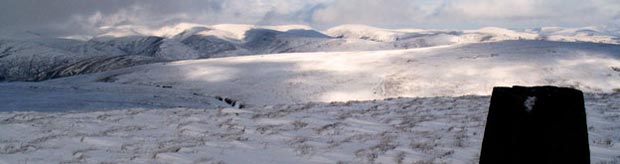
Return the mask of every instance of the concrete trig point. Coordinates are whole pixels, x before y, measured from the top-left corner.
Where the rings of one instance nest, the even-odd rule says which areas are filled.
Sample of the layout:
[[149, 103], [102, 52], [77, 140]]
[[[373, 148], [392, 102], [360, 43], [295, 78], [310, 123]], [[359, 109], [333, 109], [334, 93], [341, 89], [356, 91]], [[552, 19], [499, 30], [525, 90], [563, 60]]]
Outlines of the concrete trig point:
[[583, 93], [575, 89], [546, 86], [542, 87], [515, 87], [496, 87], [493, 91], [482, 146], [480, 160], [480, 164], [507, 164], [566, 163], [590, 163], [589, 147]]

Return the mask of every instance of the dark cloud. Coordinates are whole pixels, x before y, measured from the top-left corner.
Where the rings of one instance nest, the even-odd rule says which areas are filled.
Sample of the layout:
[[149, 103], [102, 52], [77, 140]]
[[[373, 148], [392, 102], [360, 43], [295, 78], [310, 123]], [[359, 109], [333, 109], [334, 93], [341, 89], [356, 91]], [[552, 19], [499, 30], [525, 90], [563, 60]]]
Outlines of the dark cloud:
[[15, 26], [19, 27], [41, 25], [57, 23], [61, 23], [66, 21], [75, 15], [91, 15], [96, 12], [100, 12], [106, 14], [110, 14], [116, 12], [126, 6], [131, 6], [136, 2], [125, 0], [107, 0], [103, 1], [99, 0], [43, 0], [45, 1], [37, 0], [3, 0], [0, 4], [0, 27], [8, 27]]
[[8, 30], [17, 30], [26, 29], [31, 31], [48, 32], [61, 34], [72, 33], [86, 33], [94, 31], [97, 26], [107, 26], [123, 24], [137, 24], [158, 25], [166, 23], [182, 21], [180, 19], [183, 15], [187, 21], [191, 21], [190, 17], [194, 17], [200, 19], [205, 19], [200, 16], [207, 14], [215, 14], [221, 12], [223, 8], [221, 1], [215, 0], [177, 0], [173, 1], [163, 0], [3, 0], [0, 4], [0, 28]]

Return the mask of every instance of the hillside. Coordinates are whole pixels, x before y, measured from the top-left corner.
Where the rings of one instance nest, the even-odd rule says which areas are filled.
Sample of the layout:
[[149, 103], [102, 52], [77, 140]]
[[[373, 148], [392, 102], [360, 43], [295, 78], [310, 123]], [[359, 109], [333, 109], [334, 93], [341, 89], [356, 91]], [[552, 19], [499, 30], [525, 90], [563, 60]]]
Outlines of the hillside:
[[587, 92], [617, 92], [620, 88], [620, 46], [610, 44], [576, 43], [541, 41], [527, 41], [521, 40], [474, 44], [457, 45], [405, 50], [342, 52], [300, 53], [235, 57], [152, 64], [96, 74], [49, 81], [50, 84], [57, 84], [83, 82], [87, 83], [101, 81], [100, 79], [112, 79], [105, 82], [146, 86], [169, 85], [177, 88], [233, 98], [251, 104], [297, 103], [318, 101], [322, 102], [381, 99], [391, 97], [423, 97], [473, 95], [489, 95], [493, 86], [532, 85], [553, 85], [577, 88]]

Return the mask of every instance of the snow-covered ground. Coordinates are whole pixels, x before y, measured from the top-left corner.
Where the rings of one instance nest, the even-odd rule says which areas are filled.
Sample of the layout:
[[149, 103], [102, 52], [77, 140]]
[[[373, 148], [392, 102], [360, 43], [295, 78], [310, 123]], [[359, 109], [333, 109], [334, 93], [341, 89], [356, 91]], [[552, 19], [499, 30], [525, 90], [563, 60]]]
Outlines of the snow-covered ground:
[[[354, 101], [334, 103], [312, 103], [259, 106], [241, 109], [227, 108], [206, 108], [202, 109], [174, 108], [162, 110], [153, 110], [138, 108], [111, 111], [44, 113], [32, 112], [9, 112], [0, 114], [0, 163], [12, 164], [17, 163], [477, 163], [488, 109], [489, 96], [466, 96], [462, 97], [403, 98], [369, 101]], [[592, 163], [620, 163], [620, 94], [586, 94], [586, 101], [588, 128]]]

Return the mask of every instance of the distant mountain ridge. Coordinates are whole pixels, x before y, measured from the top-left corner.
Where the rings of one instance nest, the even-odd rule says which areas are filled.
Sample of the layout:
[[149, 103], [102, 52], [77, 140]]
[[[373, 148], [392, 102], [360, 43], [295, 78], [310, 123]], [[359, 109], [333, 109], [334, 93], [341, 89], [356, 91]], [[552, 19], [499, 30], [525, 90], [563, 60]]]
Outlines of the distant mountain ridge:
[[303, 25], [263, 26], [228, 24], [209, 26], [185, 23], [155, 29], [132, 26], [104, 27], [101, 33], [86, 40], [45, 37], [39, 34], [27, 33], [0, 36], [0, 81], [37, 81], [88, 73], [98, 72], [144, 64], [167, 61], [264, 54], [299, 52], [343, 51], [358, 51], [404, 49], [446, 45], [491, 42], [509, 40], [542, 40], [576, 42], [590, 42], [612, 44], [620, 44], [620, 39], [611, 31], [594, 27], [569, 29], [557, 27], [542, 28], [519, 31], [500, 28], [484, 28], [477, 30], [433, 30], [411, 29], [385, 29], [361, 25], [344, 25], [331, 28], [322, 32]]

